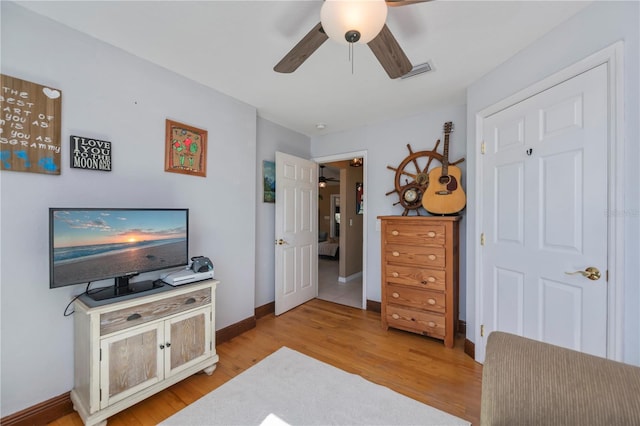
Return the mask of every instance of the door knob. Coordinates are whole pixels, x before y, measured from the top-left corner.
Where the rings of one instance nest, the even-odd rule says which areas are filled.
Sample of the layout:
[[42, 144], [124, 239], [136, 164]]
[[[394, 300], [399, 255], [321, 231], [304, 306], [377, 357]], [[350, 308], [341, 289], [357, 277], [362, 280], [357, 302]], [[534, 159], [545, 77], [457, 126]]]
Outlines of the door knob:
[[286, 241], [282, 239], [277, 239], [275, 243], [278, 245], [284, 245], [288, 243]]
[[601, 274], [597, 267], [587, 267], [584, 271], [566, 272], [565, 273], [565, 274], [570, 275], [580, 274], [587, 278], [591, 280], [598, 280], [601, 278]]

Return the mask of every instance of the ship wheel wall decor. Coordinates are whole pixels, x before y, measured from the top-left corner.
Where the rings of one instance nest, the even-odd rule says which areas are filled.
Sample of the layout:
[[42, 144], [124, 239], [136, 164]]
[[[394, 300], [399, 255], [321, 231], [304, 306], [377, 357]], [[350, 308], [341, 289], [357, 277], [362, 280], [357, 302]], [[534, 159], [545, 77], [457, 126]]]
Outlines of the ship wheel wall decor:
[[[443, 163], [444, 156], [436, 151], [441, 141], [437, 140], [433, 149], [429, 151], [423, 151], [413, 152], [410, 144], [406, 144], [410, 154], [400, 163], [398, 167], [387, 166], [388, 169], [395, 171], [394, 189], [386, 193], [387, 196], [396, 193], [400, 200], [392, 205], [400, 204], [404, 209], [402, 215], [407, 216], [411, 211], [415, 211], [417, 216], [421, 215], [419, 210], [422, 206], [422, 198], [429, 184], [429, 171], [432, 165], [433, 160], [437, 160], [439, 163]], [[461, 159], [450, 164], [454, 165], [465, 160]]]

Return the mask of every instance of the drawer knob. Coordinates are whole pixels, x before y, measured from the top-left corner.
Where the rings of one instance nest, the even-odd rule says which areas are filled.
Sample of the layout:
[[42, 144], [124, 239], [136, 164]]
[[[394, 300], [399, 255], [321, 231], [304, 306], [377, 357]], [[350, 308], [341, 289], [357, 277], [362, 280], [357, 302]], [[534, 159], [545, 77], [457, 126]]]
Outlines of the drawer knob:
[[436, 282], [436, 278], [432, 276], [428, 277], [427, 281], [431, 283], [432, 283]]
[[192, 304], [196, 302], [196, 299], [192, 297], [191, 297], [185, 301], [185, 304]]
[[395, 279], [396, 278], [399, 276], [399, 273], [397, 272], [393, 272], [392, 275]]
[[429, 327], [434, 328], [436, 327], [436, 323], [432, 321], [429, 321], [428, 324]]
[[393, 251], [392, 254], [394, 257], [399, 257], [400, 255], [401, 254], [397, 251]]
[[394, 236], [398, 236], [399, 235], [399, 231], [395, 230], [394, 230], [390, 233]]
[[127, 321], [133, 321], [141, 318], [141, 315], [139, 313], [135, 313], [127, 317]]
[[401, 317], [397, 314], [395, 312], [393, 315], [392, 313], [392, 318], [397, 320], [398, 319]]
[[431, 299], [427, 299], [429, 300], [427, 301], [429, 305], [434, 305], [436, 304], [436, 300], [432, 298], [429, 298]]
[[436, 235], [437, 234], [433, 231], [431, 231], [427, 233], [427, 236], [431, 238], [434, 238]]
[[397, 292], [393, 292], [395, 293], [392, 293], [392, 297], [397, 298], [399, 298], [399, 294]]
[[436, 260], [437, 256], [433, 254], [429, 254], [431, 255], [428, 255], [428, 259], [433, 261]]

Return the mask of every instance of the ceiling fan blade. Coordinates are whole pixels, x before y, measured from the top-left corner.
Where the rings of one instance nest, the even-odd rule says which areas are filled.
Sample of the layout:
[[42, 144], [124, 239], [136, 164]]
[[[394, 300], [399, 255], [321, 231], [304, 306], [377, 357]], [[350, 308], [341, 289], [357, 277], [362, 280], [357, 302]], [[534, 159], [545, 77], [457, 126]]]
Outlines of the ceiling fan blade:
[[328, 37], [322, 28], [321, 23], [318, 23], [307, 35], [290, 50], [274, 68], [274, 71], [282, 73], [290, 73], [294, 71], [314, 52], [328, 39]]
[[394, 7], [403, 6], [418, 3], [427, 2], [432, 0], [386, 0], [386, 2], [387, 6]]
[[398, 78], [412, 70], [413, 66], [393, 35], [385, 23], [379, 34], [367, 44], [389, 76], [392, 79]]

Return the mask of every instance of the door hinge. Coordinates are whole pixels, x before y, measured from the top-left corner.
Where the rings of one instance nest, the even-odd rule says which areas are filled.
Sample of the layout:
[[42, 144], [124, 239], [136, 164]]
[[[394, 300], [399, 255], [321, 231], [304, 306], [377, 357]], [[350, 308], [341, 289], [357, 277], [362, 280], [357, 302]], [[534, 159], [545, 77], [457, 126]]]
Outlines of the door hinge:
[[609, 272], [610, 271], [606, 270], [606, 282], [610, 281], [609, 280]]
[[99, 361], [102, 361], [102, 350], [100, 347], [99, 354]]
[[481, 325], [480, 328], [480, 336], [483, 337], [484, 337], [484, 325]]
[[481, 144], [480, 148], [481, 154], [485, 154], [486, 148], [486, 147], [484, 140]]
[[485, 235], [486, 234], [482, 233], [481, 232], [480, 241], [481, 246], [484, 246], [485, 244]]
[[100, 387], [99, 392], [99, 400], [102, 401], [102, 390]]

